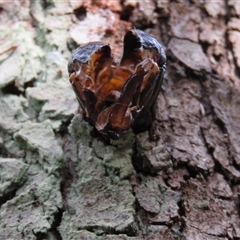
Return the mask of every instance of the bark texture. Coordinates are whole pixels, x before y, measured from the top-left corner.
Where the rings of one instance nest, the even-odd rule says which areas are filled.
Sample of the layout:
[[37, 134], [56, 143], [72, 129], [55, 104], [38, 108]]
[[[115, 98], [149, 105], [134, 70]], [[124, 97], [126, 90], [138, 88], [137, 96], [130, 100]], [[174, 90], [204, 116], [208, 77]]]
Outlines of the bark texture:
[[[95, 239], [99, 240], [116, 239], [138, 239], [235, 240], [240, 238], [240, 2], [232, 0], [226, 1], [197, 1], [193, 0], [179, 1], [135, 0], [57, 1], [53, 0], [35, 1], [0, 1], [0, 209], [0, 240], [15, 239]], [[167, 55], [167, 70], [161, 92], [155, 105], [155, 118], [150, 131], [135, 135], [129, 129], [119, 140], [106, 143], [96, 135], [93, 128], [81, 118], [76, 98], [68, 80], [67, 63], [72, 51], [80, 44], [92, 41], [102, 41], [110, 45], [116, 56], [121, 56], [122, 46], [122, 39], [126, 31], [135, 28], [146, 31], [160, 41], [164, 47]]]

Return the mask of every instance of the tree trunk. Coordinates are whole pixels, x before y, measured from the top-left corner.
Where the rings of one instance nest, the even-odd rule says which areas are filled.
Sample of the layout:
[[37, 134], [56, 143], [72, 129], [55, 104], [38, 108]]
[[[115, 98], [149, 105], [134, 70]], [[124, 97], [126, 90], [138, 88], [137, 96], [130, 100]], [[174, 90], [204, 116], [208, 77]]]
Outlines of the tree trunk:
[[[0, 5], [0, 156], [0, 239], [130, 239], [182, 239], [193, 240], [240, 239], [240, 62], [240, 1], [159, 1], [155, 0], [119, 1], [115, 0], [79, 1], [24, 1], [0, 2]], [[126, 131], [118, 141], [105, 141], [83, 118], [75, 96], [68, 79], [67, 64], [72, 51], [80, 44], [92, 41], [102, 41], [110, 45], [116, 57], [120, 57], [122, 53], [122, 39], [125, 32], [133, 28], [141, 29], [154, 36], [164, 47], [167, 57], [167, 69], [161, 91], [154, 107], [155, 118], [149, 131], [135, 135], [131, 130]]]

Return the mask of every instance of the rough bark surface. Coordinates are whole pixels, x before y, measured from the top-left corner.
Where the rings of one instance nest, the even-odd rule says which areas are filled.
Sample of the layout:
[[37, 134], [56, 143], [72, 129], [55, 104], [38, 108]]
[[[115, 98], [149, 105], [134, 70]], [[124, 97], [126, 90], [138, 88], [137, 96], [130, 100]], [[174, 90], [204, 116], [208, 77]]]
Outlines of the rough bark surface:
[[[114, 239], [138, 239], [235, 240], [240, 239], [240, 2], [235, 0], [223, 1], [211, 1], [129, 0], [63, 1], [51, 0], [37, 1], [0, 1], [0, 207], [0, 240], [15, 239], [97, 239], [101, 240]], [[72, 51], [80, 44], [92, 41], [102, 41], [110, 44], [116, 56], [120, 56], [122, 49], [122, 39], [126, 31], [135, 27], [153, 35], [163, 44], [168, 58], [167, 71], [161, 92], [155, 105], [155, 118], [150, 131], [135, 135], [129, 130], [119, 140], [108, 143], [97, 137], [92, 127], [82, 119], [76, 98], [68, 80], [67, 63]]]

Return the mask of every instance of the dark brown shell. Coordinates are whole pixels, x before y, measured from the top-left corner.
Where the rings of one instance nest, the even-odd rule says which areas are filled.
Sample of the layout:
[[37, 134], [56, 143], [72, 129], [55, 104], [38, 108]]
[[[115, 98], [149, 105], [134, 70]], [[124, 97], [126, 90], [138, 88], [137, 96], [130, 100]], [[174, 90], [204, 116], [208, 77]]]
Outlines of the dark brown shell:
[[156, 100], [161, 87], [164, 73], [166, 69], [166, 58], [165, 53], [161, 45], [154, 37], [139, 30], [131, 30], [124, 35], [124, 48], [123, 55], [120, 61], [115, 61], [112, 55], [110, 46], [99, 42], [91, 42], [81, 46], [74, 51], [68, 64], [69, 80], [72, 85], [78, 100], [86, 118], [98, 131], [112, 139], [117, 139], [123, 131], [134, 125], [135, 121], [144, 115], [144, 113], [150, 109]]

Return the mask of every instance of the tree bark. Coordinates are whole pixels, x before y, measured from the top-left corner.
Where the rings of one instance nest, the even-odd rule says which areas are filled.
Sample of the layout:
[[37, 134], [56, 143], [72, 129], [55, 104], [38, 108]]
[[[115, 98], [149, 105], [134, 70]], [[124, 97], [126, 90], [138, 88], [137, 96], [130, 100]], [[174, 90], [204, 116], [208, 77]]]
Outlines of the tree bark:
[[[0, 44], [0, 239], [150, 239], [182, 239], [193, 240], [208, 239], [213, 240], [240, 239], [240, 52], [240, 3], [236, 1], [159, 1], [155, 0], [93, 1], [26, 1], [0, 2]], [[135, 135], [131, 130], [125, 132], [119, 140], [107, 142], [83, 119], [76, 98], [68, 80], [67, 63], [72, 51], [80, 44], [92, 41], [102, 41], [110, 45], [116, 57], [120, 57], [122, 53], [122, 39], [126, 31], [134, 28], [140, 29], [154, 36], [164, 47], [167, 57], [167, 69], [161, 91], [154, 107], [154, 120], [149, 131]]]

